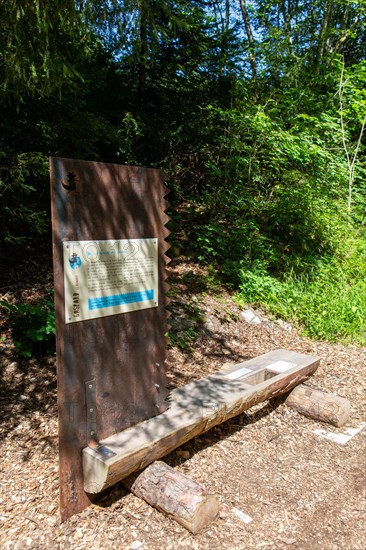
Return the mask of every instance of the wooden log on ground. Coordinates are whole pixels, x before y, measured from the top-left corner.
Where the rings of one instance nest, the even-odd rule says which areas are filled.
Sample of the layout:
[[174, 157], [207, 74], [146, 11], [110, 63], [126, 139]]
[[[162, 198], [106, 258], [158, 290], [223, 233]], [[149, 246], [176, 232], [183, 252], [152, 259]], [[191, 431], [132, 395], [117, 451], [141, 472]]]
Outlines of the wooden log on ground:
[[218, 517], [220, 503], [217, 496], [208, 494], [203, 487], [183, 474], [175, 470], [163, 462], [157, 460], [140, 473], [131, 475], [123, 480], [123, 484], [134, 494], [179, 523], [195, 535], [208, 526]]
[[331, 424], [337, 427], [341, 427], [347, 422], [350, 415], [351, 408], [350, 403], [347, 399], [337, 395], [324, 392], [318, 389], [312, 388], [304, 384], [300, 384], [290, 393], [285, 402], [287, 406], [310, 418]]
[[220, 371], [205, 378], [176, 389], [172, 392], [170, 408], [158, 416], [149, 419], [100, 441], [96, 448], [87, 447], [83, 449], [84, 492], [93, 494], [98, 493], [136, 471], [161, 458], [179, 446], [219, 424], [240, 414], [254, 405], [286, 393], [314, 373], [320, 362], [318, 358], [285, 350], [276, 350], [236, 365], [227, 366]]

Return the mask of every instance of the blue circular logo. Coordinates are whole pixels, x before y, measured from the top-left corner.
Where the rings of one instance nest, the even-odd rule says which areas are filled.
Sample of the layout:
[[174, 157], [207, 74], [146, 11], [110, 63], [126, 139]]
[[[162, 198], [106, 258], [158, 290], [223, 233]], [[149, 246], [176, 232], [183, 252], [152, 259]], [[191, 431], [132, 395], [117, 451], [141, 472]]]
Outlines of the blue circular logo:
[[70, 265], [72, 269], [79, 268], [81, 267], [82, 263], [81, 259], [75, 252], [71, 257], [69, 261]]

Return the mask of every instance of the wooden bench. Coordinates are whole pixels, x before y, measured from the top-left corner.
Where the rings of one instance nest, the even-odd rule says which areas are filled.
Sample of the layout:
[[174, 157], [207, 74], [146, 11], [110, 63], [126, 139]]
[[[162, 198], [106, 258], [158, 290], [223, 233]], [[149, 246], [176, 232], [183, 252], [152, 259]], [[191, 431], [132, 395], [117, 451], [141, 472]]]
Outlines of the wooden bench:
[[100, 441], [95, 448], [87, 447], [83, 449], [83, 462], [84, 490], [91, 494], [98, 493], [136, 471], [162, 457], [194, 437], [231, 418], [259, 403], [286, 393], [313, 374], [319, 365], [320, 358], [279, 349], [238, 364], [226, 366], [216, 373], [172, 391], [170, 408], [163, 413]]

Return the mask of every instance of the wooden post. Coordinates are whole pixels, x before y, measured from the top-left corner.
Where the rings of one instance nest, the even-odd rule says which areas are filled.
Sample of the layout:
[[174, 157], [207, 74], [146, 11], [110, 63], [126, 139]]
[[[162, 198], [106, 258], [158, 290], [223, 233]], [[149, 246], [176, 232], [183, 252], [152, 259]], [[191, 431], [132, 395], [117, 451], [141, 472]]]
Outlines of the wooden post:
[[351, 408], [350, 403], [347, 399], [334, 394], [330, 394], [308, 386], [304, 384], [300, 384], [290, 393], [285, 402], [287, 406], [308, 417], [313, 419], [332, 424], [337, 427], [343, 426], [348, 420]]
[[163, 462], [156, 461], [140, 473], [124, 479], [123, 484], [134, 494], [170, 517], [195, 534], [208, 526], [218, 517], [219, 509], [219, 500], [217, 496], [207, 494], [203, 487], [183, 474], [175, 470]]

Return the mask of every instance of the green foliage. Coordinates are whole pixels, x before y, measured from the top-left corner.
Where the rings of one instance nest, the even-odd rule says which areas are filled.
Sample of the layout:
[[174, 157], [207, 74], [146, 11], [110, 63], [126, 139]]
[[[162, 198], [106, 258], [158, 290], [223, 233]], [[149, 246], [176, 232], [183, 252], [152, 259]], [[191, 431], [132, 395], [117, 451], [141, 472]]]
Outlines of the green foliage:
[[192, 351], [193, 347], [192, 346], [198, 335], [197, 330], [191, 326], [177, 332], [177, 333], [173, 331], [169, 331], [166, 335], [169, 340], [169, 346], [172, 347], [176, 346], [183, 351]]
[[261, 109], [254, 108], [252, 114], [234, 109], [211, 109], [209, 113], [213, 126], [221, 125], [224, 129], [215, 139], [215, 146], [202, 150], [206, 172], [206, 189], [194, 198], [196, 223], [192, 224], [191, 237], [197, 244], [197, 257], [202, 261], [220, 263], [220, 271], [234, 282], [238, 280], [240, 267], [251, 267], [254, 262], [260, 262], [273, 271], [282, 270], [286, 265], [303, 256], [318, 256], [332, 250], [334, 245], [334, 232], [330, 231], [333, 217], [337, 215], [339, 195], [346, 197], [345, 179], [347, 167], [342, 155], [341, 136], [332, 134], [329, 148], [320, 135], [328, 132], [333, 121], [321, 120], [313, 117], [309, 122], [305, 116], [296, 119], [293, 127], [289, 129], [283, 128]]
[[121, 128], [117, 129], [118, 151], [117, 156], [128, 164], [137, 164], [134, 148], [136, 142], [143, 134], [142, 125], [138, 119], [133, 116], [131, 112], [126, 112], [123, 118]]
[[19, 354], [24, 357], [30, 357], [38, 353], [44, 353], [54, 351], [55, 320], [53, 300], [43, 300], [34, 305], [27, 303], [21, 303], [16, 305], [10, 304], [5, 301], [1, 300], [0, 306], [4, 308], [8, 316], [9, 326], [11, 327], [15, 346]]
[[275, 278], [268, 275], [265, 269], [256, 262], [249, 271], [249, 269], [240, 269], [239, 276], [241, 281], [240, 286], [241, 290], [240, 297], [245, 301], [257, 304], [267, 304], [277, 300], [277, 296], [281, 288], [280, 283]]
[[[303, 114], [295, 117], [291, 127], [272, 118], [264, 109], [254, 107], [250, 113], [234, 109], [210, 109], [208, 118], [215, 129], [220, 125], [223, 130], [215, 138], [215, 145], [200, 151], [204, 159], [206, 187], [200, 195], [191, 196], [188, 214], [193, 223], [190, 228], [189, 241], [195, 242], [196, 256], [199, 260], [214, 266], [221, 279], [235, 288], [239, 285], [241, 300], [264, 306], [274, 314], [297, 323], [309, 336], [336, 341], [365, 343], [365, 285], [362, 275], [366, 269], [364, 232], [356, 223], [352, 224], [345, 214], [347, 187], [347, 162], [343, 155], [341, 129], [336, 117], [324, 114], [320, 117]], [[359, 205], [366, 204], [359, 193]], [[273, 106], [270, 102], [267, 109], [273, 113]]]
[[73, 0], [29, 0], [25, 2], [17, 0], [5, 0], [0, 3], [0, 18], [1, 22], [0, 41], [0, 75], [1, 79], [0, 94], [0, 102], [14, 97], [18, 102], [29, 95], [43, 95], [61, 89], [63, 85], [70, 83], [79, 76], [73, 58], [75, 51], [74, 44], [80, 41], [81, 35], [78, 28], [78, 21]]
[[366, 269], [366, 234], [363, 239], [351, 237], [349, 228], [343, 226], [348, 236], [340, 245], [332, 257], [324, 257], [307, 265], [303, 265], [302, 273], [297, 273], [293, 270], [284, 273], [278, 278], [271, 276], [263, 269], [242, 270], [240, 274], [241, 279], [239, 301], [252, 302], [266, 307], [269, 312], [298, 324], [305, 334], [314, 338], [366, 345], [366, 284], [363, 274]]
[[[198, 336], [200, 328], [202, 327], [204, 320], [202, 313], [199, 306], [196, 301], [194, 296], [191, 302], [182, 305], [184, 310], [179, 313], [179, 316], [171, 320], [172, 328], [166, 335], [168, 337], [170, 347], [175, 346], [184, 351], [192, 351], [192, 347]], [[186, 275], [183, 281], [187, 284], [197, 285], [197, 281]]]
[[48, 187], [48, 162], [46, 157], [40, 153], [20, 153], [13, 156], [6, 151], [0, 151], [0, 194], [1, 204], [0, 211], [1, 217], [0, 234], [3, 244], [10, 244], [17, 245], [28, 240], [31, 236], [44, 233], [48, 225], [45, 211], [40, 210], [39, 206], [42, 201], [40, 196], [45, 195], [45, 189], [41, 189], [40, 182]]
[[347, 68], [346, 66], [346, 73], [344, 77], [343, 90], [343, 99], [344, 103], [343, 108], [343, 112], [350, 128], [354, 135], [358, 133], [358, 126], [363, 123], [366, 113], [366, 60], [362, 60], [362, 61]]

